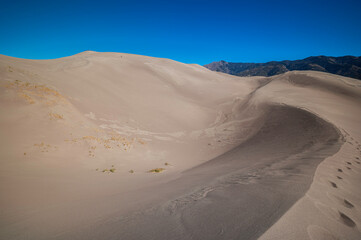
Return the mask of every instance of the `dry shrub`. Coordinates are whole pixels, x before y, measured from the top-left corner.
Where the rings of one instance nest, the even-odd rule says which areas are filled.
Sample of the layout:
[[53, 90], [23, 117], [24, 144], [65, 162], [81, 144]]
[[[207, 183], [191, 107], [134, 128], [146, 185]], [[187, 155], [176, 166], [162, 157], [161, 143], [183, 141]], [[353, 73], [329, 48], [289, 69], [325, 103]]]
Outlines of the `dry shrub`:
[[60, 120], [64, 119], [63, 116], [63, 115], [55, 113], [49, 113], [50, 119], [53, 120]]
[[159, 173], [165, 170], [164, 168], [157, 168], [149, 170], [150, 173]]

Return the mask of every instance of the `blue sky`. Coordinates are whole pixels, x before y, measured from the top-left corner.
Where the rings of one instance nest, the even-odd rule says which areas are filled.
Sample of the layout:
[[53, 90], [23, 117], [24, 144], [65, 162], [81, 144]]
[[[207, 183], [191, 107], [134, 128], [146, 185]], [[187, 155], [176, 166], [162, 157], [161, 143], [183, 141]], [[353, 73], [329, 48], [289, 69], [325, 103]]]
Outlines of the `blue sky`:
[[107, 0], [99, 1], [60, 1], [41, 0], [13, 1], [2, 1], [0, 11], [0, 54], [17, 57], [33, 59], [48, 59], [68, 56], [87, 50], [106, 52], [121, 52], [168, 58], [187, 63], [205, 64], [214, 61], [224, 60], [234, 62], [264, 62], [273, 60], [298, 59], [318, 55], [338, 56], [347, 55], [361, 56], [361, 1], [352, 0], [290, 1], [269, 0], [249, 1], [174, 0], [162, 1], [158, 0], [150, 1], [111, 1]]

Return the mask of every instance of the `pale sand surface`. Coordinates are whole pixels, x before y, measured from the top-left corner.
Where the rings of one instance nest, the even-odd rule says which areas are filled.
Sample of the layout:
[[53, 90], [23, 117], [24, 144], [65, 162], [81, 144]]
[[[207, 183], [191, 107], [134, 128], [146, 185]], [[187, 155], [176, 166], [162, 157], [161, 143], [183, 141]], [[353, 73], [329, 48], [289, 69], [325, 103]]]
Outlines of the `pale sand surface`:
[[[0, 56], [0, 239], [291, 239], [360, 239], [361, 219], [361, 126], [361, 81], [313, 71], [293, 72], [268, 78], [258, 77], [242, 78], [209, 71], [201, 66], [184, 64], [169, 60], [126, 54], [85, 52], [70, 57], [52, 60], [27, 60]], [[148, 173], [153, 168], [165, 168], [161, 173]], [[114, 173], [102, 170], [114, 168]]]

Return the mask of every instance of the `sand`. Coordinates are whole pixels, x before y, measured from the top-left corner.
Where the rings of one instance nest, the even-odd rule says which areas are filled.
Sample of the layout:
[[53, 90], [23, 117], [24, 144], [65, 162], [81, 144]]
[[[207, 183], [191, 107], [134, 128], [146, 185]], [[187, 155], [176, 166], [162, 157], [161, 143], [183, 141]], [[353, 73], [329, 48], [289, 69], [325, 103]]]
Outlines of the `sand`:
[[0, 239], [275, 239], [361, 239], [361, 217], [361, 164], [361, 81], [314, 71], [295, 71], [272, 77], [252, 77], [242, 78], [210, 71], [200, 66], [179, 63], [171, 60], [119, 53], [100, 53], [87, 51], [70, 57], [51, 60], [26, 60], [0, 55], [0, 179]]

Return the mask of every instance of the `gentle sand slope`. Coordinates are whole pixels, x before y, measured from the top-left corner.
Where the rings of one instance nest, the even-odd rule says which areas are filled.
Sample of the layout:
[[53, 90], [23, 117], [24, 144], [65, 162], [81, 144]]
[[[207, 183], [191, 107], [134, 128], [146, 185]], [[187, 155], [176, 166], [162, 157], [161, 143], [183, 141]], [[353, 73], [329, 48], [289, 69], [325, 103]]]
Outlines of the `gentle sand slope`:
[[36, 61], [0, 56], [0, 165], [0, 239], [277, 239], [361, 239], [361, 203], [359, 185], [361, 181], [361, 107], [361, 85], [359, 81], [334, 75], [309, 71], [288, 73], [270, 78], [257, 77], [241, 78], [210, 71], [198, 65], [188, 65], [169, 60], [127, 54], [86, 52], [66, 58]]

